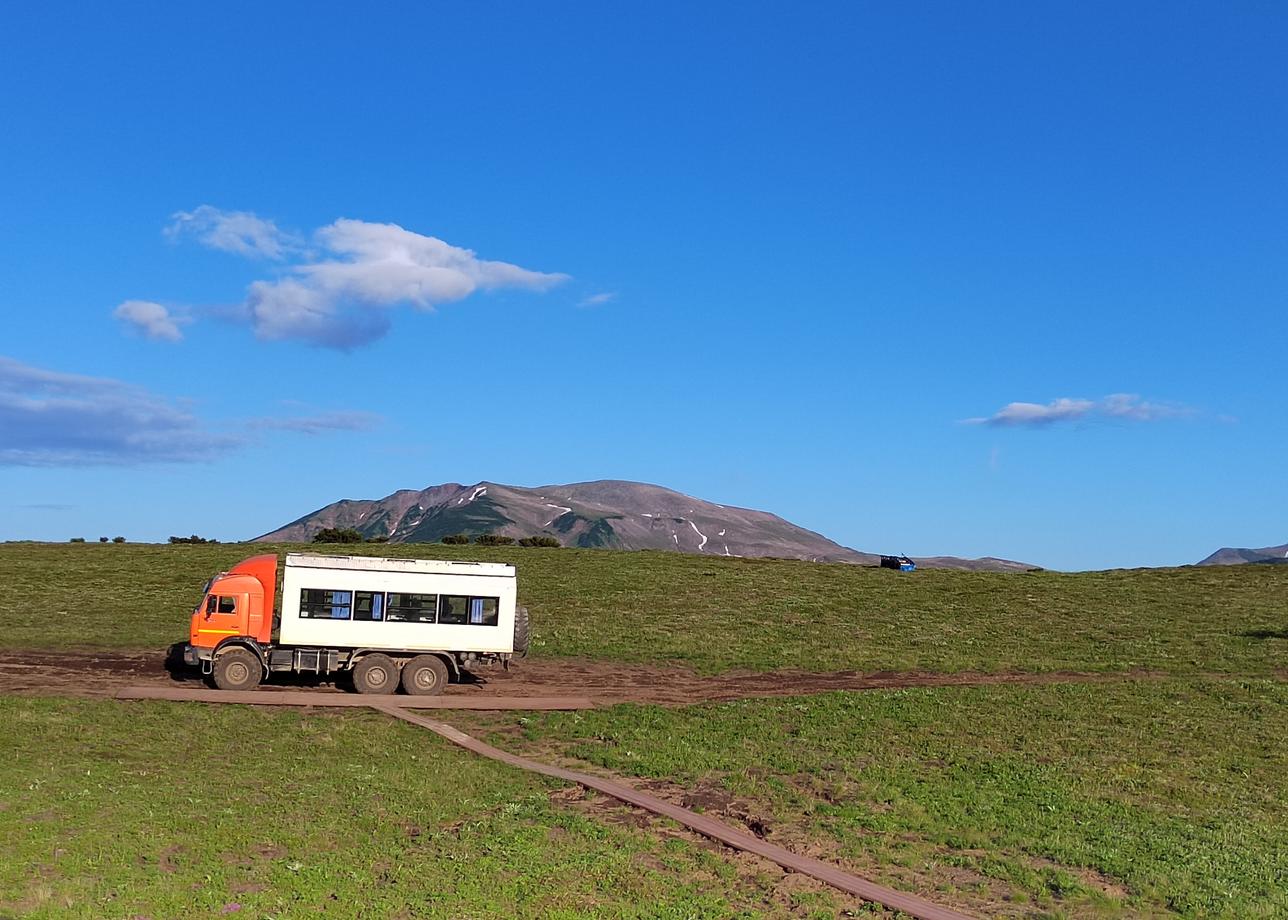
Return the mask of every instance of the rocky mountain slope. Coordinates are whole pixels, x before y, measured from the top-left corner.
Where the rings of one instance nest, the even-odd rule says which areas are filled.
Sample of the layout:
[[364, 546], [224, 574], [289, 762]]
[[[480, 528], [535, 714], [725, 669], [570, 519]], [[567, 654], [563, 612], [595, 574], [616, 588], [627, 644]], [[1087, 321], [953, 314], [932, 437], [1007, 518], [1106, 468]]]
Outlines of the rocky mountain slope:
[[1267, 547], [1256, 549], [1223, 547], [1196, 564], [1200, 565], [1225, 565], [1255, 563], [1278, 564], [1288, 564], [1288, 543], [1277, 546]]
[[[486, 482], [467, 485], [448, 483], [419, 491], [401, 490], [379, 500], [341, 500], [255, 539], [262, 541], [309, 541], [320, 528], [354, 528], [367, 537], [386, 537], [392, 542], [435, 542], [448, 535], [490, 533], [515, 537], [549, 535], [568, 546], [626, 549], [655, 549], [729, 556], [769, 556], [876, 565], [879, 556], [850, 549], [768, 512], [715, 504], [654, 485], [612, 480], [528, 488]], [[967, 560], [950, 557], [919, 560], [928, 566], [1013, 571], [1034, 568], [1025, 564], [996, 559]]]

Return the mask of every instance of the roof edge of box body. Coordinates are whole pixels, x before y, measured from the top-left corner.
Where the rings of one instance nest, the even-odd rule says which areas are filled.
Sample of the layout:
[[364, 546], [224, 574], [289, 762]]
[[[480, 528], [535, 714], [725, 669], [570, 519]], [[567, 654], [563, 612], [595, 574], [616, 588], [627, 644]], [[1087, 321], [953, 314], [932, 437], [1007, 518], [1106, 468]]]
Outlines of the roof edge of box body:
[[388, 572], [410, 572], [471, 575], [493, 577], [515, 577], [515, 565], [504, 563], [438, 560], [302, 553], [287, 553], [285, 563], [286, 568], [308, 568]]

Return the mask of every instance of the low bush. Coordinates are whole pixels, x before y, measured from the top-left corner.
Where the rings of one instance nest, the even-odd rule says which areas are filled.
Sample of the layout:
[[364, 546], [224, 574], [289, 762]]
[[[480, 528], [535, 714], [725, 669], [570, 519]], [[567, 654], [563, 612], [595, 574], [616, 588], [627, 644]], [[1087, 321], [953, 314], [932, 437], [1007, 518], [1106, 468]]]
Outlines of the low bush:
[[561, 547], [562, 545], [558, 539], [548, 536], [532, 536], [523, 538], [517, 541], [520, 546], [531, 547], [543, 547], [552, 548]]
[[360, 532], [352, 528], [324, 528], [314, 535], [312, 542], [317, 543], [361, 543], [365, 540]]
[[514, 537], [495, 534], [482, 534], [477, 537], [475, 541], [478, 545], [487, 546], [500, 546], [513, 544], [515, 541]]
[[470, 538], [464, 534], [455, 534], [442, 537], [441, 541], [443, 544], [454, 545], [462, 545], [470, 543]]

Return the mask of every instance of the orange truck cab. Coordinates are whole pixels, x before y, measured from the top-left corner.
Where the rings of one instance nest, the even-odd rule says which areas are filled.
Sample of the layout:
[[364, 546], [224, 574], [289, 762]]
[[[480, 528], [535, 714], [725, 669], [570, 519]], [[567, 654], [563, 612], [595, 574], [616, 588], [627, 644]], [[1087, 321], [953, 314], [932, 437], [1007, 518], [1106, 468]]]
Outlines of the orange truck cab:
[[271, 638], [277, 567], [277, 555], [269, 554], [249, 558], [239, 563], [228, 572], [219, 574], [209, 582], [201, 599], [191, 615], [189, 645], [192, 660], [209, 659], [222, 641], [235, 637], [244, 637], [266, 646]]
[[211, 578], [191, 615], [183, 660], [199, 669], [221, 690], [252, 690], [273, 672], [347, 674], [359, 692], [389, 693], [401, 686], [404, 692], [421, 695], [439, 693], [450, 680], [459, 680], [463, 670], [479, 664], [508, 663], [513, 654], [525, 655], [528, 644], [528, 613], [515, 605], [515, 567], [505, 564], [341, 556], [294, 553], [280, 567], [277, 554], [258, 554]]

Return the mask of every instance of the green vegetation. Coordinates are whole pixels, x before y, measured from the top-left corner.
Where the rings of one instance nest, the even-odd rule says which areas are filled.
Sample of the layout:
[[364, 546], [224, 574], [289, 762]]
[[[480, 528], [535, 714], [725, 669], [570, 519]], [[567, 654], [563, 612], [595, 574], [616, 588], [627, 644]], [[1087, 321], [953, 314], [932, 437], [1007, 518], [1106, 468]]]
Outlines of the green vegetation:
[[733, 800], [725, 809], [755, 822], [772, 840], [817, 852], [895, 887], [916, 888], [984, 915], [1031, 910], [1115, 917], [1123, 910], [1191, 916], [1263, 917], [1288, 916], [1288, 685], [1280, 681], [1176, 680], [1138, 682], [930, 689], [742, 701], [672, 709], [641, 705], [529, 718], [494, 739], [504, 746], [578, 758], [620, 774], [663, 779], [710, 801]]
[[702, 847], [605, 824], [551, 802], [552, 783], [455, 750], [423, 730], [370, 713], [347, 712], [312, 715], [239, 707], [0, 698], [0, 838], [7, 842], [0, 866], [0, 916], [114, 918], [224, 915], [281, 918], [326, 916], [707, 918], [785, 913], [791, 903], [779, 903], [770, 883], [738, 872]]
[[448, 545], [467, 545], [470, 541], [469, 536], [463, 533], [446, 535], [441, 538], [441, 543]]
[[[837, 693], [667, 709], [645, 705], [535, 717], [456, 715], [494, 733], [497, 743], [655, 782], [688, 804], [717, 810], [778, 842], [981, 916], [1288, 916], [1288, 685], [1283, 679], [1288, 566], [1020, 574], [923, 571], [910, 575], [843, 565], [531, 547], [353, 544], [344, 553], [515, 562], [535, 626], [534, 655], [684, 663], [706, 673], [730, 669], [1163, 672], [1161, 677], [1089, 683]], [[449, 749], [421, 731], [368, 713], [302, 715], [223, 707], [0, 699], [0, 839], [16, 841], [0, 868], [0, 914], [108, 917], [214, 914], [239, 903], [247, 916], [349, 915], [360, 901], [376, 915], [697, 917], [788, 912], [832, 917], [841, 900], [816, 889], [785, 889], [654, 824], [657, 834], [619, 828], [548, 798], [552, 785]], [[158, 649], [184, 636], [189, 610], [206, 579], [248, 555], [314, 546], [98, 544], [0, 544], [0, 644], [8, 648], [90, 646]]]
[[[730, 669], [1020, 671], [1156, 669], [1176, 673], [1206, 671], [1263, 676], [1284, 665], [1284, 642], [1288, 565], [1093, 572], [1012, 574], [922, 571], [909, 575], [847, 565], [734, 559], [665, 553], [498, 547], [390, 544], [378, 546], [346, 545], [345, 553], [516, 562], [521, 599], [534, 612], [534, 656], [579, 656], [637, 662], [677, 661], [707, 673]], [[92, 545], [12, 543], [0, 545], [5, 590], [0, 593], [0, 646], [12, 648], [88, 646], [159, 649], [185, 636], [188, 616], [206, 579], [251, 554], [315, 547], [251, 544], [175, 546], [130, 544], [106, 549]]]
[[481, 534], [475, 538], [476, 544], [480, 546], [505, 546], [513, 544], [515, 541], [512, 536], [493, 534]]
[[322, 528], [312, 538], [312, 543], [335, 543], [348, 544], [365, 542], [361, 532], [352, 528]]
[[548, 536], [531, 536], [522, 538], [517, 541], [519, 546], [530, 547], [535, 547], [556, 548], [562, 545], [558, 539]]

